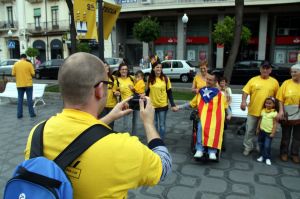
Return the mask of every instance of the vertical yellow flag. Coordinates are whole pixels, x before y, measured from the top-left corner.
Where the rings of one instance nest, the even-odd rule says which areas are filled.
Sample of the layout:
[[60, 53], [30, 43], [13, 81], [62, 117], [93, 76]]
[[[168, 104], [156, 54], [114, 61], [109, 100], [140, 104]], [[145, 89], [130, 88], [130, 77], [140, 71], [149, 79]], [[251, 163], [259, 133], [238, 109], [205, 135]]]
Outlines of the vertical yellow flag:
[[97, 39], [97, 34], [94, 33], [97, 32], [96, 21], [96, 0], [74, 0], [74, 6], [73, 4], [74, 13], [74, 17], [75, 25], [77, 33], [77, 39]]
[[108, 39], [109, 36], [111, 32], [113, 27], [115, 24], [118, 18], [121, 8], [121, 6], [119, 5], [109, 3], [105, 2], [104, 1], [103, 10], [103, 28], [104, 39]]

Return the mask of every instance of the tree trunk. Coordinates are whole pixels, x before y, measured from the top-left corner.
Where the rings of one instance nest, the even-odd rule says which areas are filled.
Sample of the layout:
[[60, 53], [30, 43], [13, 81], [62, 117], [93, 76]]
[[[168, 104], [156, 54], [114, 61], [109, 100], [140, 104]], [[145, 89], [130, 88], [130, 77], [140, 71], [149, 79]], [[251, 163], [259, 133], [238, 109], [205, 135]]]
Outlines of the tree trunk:
[[154, 42], [152, 41], [148, 43], [148, 55], [150, 56], [155, 54], [154, 51]]
[[67, 5], [69, 10], [71, 22], [70, 24], [70, 28], [71, 44], [71, 54], [75, 53], [76, 51], [76, 42], [77, 42], [76, 38], [77, 34], [76, 32], [74, 19], [73, 6], [72, 0], [66, 0]]
[[244, 2], [244, 0], [235, 0], [235, 26], [234, 39], [232, 43], [230, 52], [229, 57], [227, 61], [224, 73], [224, 75], [227, 79], [230, 82], [234, 64], [236, 59], [239, 48], [242, 30], [243, 20]]

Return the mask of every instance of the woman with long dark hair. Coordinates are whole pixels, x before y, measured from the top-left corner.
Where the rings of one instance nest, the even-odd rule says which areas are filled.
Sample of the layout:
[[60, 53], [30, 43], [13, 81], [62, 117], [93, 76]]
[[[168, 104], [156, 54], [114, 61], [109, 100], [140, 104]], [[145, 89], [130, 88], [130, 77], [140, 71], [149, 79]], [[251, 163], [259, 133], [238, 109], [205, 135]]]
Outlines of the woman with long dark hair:
[[163, 74], [161, 62], [156, 62], [152, 64], [152, 68], [151, 73], [149, 76], [147, 86], [148, 88], [146, 94], [150, 97], [153, 107], [154, 105], [155, 111], [155, 124], [156, 128], [160, 134], [160, 138], [164, 139], [165, 135], [166, 127], [166, 117], [168, 109], [168, 101], [169, 99], [173, 112], [176, 108], [176, 106], [174, 102], [171, 88], [171, 84], [170, 80], [167, 76]]

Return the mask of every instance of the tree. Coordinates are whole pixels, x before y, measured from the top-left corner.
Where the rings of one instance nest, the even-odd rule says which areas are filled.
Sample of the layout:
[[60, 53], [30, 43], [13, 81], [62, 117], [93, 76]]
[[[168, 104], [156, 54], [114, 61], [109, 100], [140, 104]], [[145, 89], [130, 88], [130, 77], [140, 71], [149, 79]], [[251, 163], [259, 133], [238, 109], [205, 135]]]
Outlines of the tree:
[[241, 41], [245, 44], [247, 44], [251, 36], [251, 31], [246, 27], [242, 25], [243, 18], [244, 4], [244, 0], [235, 0], [235, 16], [234, 18], [226, 17], [225, 18], [223, 22], [219, 22], [219, 23], [215, 25], [215, 29], [213, 33], [213, 38], [214, 42], [219, 44], [223, 44], [229, 48], [230, 48], [230, 53], [225, 67], [224, 76], [230, 81], [234, 63], [235, 62], [238, 51], [239, 50], [240, 42]]
[[135, 38], [136, 38], [140, 41], [145, 42], [149, 44], [149, 53], [152, 54], [153, 54], [153, 41], [154, 41], [159, 38], [160, 34], [160, 28], [159, 24], [156, 19], [151, 19], [151, 17], [143, 17], [139, 22], [134, 24], [133, 30], [133, 34]]
[[91, 48], [90, 48], [88, 43], [84, 42], [78, 42], [76, 46], [77, 53], [78, 52], [85, 52], [89, 53], [91, 50]]
[[66, 0], [67, 5], [69, 9], [70, 19], [71, 19], [70, 28], [71, 44], [71, 54], [75, 53], [76, 51], [76, 38], [77, 34], [75, 26], [74, 15], [73, 8], [73, 4], [72, 0]]
[[40, 53], [38, 49], [29, 47], [30, 48], [27, 48], [26, 52], [25, 52], [27, 56], [32, 57], [30, 58], [38, 56]]

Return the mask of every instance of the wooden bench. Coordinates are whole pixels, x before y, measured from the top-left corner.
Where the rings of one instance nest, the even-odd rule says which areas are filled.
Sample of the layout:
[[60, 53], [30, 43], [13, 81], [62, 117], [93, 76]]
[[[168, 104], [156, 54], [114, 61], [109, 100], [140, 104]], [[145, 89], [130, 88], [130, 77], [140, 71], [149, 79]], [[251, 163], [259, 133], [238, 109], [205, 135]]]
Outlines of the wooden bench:
[[[44, 105], [46, 104], [43, 98], [44, 92], [47, 85], [48, 84], [33, 84], [33, 92], [32, 96], [34, 104], [33, 105], [34, 109], [36, 107], [38, 102], [41, 102], [43, 106]], [[15, 82], [8, 82], [6, 85], [6, 87], [3, 93], [0, 93], [0, 98], [13, 98], [18, 99], [18, 93], [17, 89], [16, 84]], [[27, 97], [25, 93], [24, 98], [25, 100]]]

